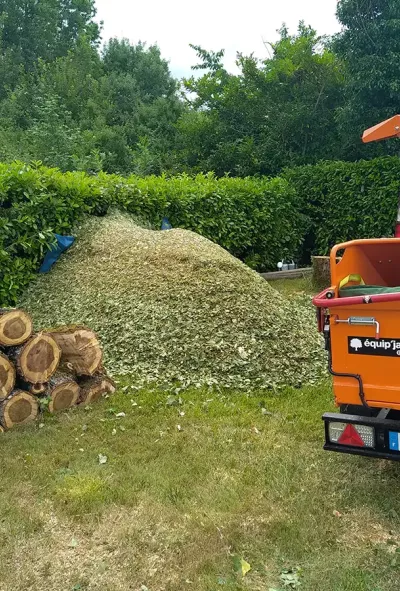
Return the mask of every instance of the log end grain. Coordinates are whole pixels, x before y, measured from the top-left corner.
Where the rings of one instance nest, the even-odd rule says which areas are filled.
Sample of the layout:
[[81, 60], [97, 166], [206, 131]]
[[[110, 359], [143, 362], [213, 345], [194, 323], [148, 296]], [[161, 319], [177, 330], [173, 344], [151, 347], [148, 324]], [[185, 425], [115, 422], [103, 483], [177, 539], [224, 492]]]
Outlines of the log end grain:
[[39, 404], [36, 398], [30, 393], [20, 390], [15, 390], [8, 398], [1, 403], [0, 408], [0, 424], [5, 429], [10, 429], [16, 426], [25, 424], [34, 421], [37, 417], [39, 413]]
[[16, 371], [14, 366], [7, 356], [1, 353], [0, 354], [0, 400], [4, 400], [13, 390], [15, 386], [16, 375]]
[[66, 381], [52, 389], [50, 394], [49, 411], [51, 413], [57, 413], [72, 408], [78, 403], [80, 395], [80, 387], [75, 381], [72, 380]]
[[48, 382], [58, 367], [61, 357], [61, 352], [56, 342], [51, 335], [44, 333], [39, 333], [31, 338], [21, 349], [13, 352], [17, 367], [19, 373], [25, 381], [34, 384], [42, 384]]
[[5, 346], [19, 346], [29, 339], [33, 331], [33, 326], [31, 317], [23, 310], [19, 309], [9, 310], [2, 310], [0, 312], [0, 345]]
[[30, 384], [28, 391], [34, 395], [37, 396], [43, 395], [47, 390], [48, 385], [45, 383], [38, 383], [36, 384]]

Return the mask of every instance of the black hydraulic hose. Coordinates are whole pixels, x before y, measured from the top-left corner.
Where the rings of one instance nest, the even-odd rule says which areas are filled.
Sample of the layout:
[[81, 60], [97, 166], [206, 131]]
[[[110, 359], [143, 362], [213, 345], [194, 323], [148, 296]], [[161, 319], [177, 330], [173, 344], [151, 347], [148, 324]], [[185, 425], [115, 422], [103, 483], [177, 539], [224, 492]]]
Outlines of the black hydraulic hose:
[[351, 378], [357, 380], [359, 385], [359, 394], [362, 404], [365, 408], [369, 409], [365, 396], [362, 378], [359, 374], [343, 373], [333, 371], [332, 362], [332, 356], [330, 348], [328, 352], [328, 357], [329, 361], [328, 366], [329, 372], [332, 376], [337, 377]]
[[329, 372], [332, 376], [337, 377], [349, 378], [357, 380], [359, 387], [359, 393], [360, 399], [364, 408], [370, 410], [367, 402], [365, 396], [363, 383], [361, 375], [357, 374], [334, 372], [332, 364], [332, 355], [331, 344], [330, 331], [329, 320], [326, 319], [325, 324], [324, 336], [325, 340], [325, 347], [328, 353], [328, 368]]

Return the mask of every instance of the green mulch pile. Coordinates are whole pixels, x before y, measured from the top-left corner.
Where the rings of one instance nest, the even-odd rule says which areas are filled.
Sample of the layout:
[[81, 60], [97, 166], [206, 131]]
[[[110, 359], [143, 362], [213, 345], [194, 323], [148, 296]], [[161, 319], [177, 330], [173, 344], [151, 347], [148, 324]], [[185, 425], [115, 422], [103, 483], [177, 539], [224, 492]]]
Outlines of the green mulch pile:
[[48, 275], [38, 276], [19, 304], [31, 312], [39, 329], [61, 324], [85, 323], [99, 334], [104, 347], [106, 365], [114, 375], [129, 374], [134, 375], [138, 385], [153, 384], [159, 387], [215, 386], [249, 390], [315, 382], [325, 372], [325, 361], [320, 338], [316, 330], [315, 316], [308, 297], [286, 299], [254, 272], [217, 245], [198, 235], [187, 230], [153, 231], [139, 227], [129, 216], [114, 214], [105, 218], [92, 218], [80, 229], [77, 242]]

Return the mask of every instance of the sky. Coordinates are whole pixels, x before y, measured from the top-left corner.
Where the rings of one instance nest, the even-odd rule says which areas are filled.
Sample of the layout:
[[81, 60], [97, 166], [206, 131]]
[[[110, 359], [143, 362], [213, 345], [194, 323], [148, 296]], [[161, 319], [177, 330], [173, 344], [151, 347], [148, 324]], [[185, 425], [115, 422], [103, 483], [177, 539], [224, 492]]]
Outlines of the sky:
[[104, 21], [103, 37], [105, 41], [111, 37], [127, 38], [134, 43], [141, 41], [159, 45], [163, 57], [169, 61], [172, 74], [177, 77], [187, 76], [191, 74], [191, 66], [197, 63], [195, 53], [188, 44], [200, 45], [207, 50], [225, 49], [225, 64], [229, 71], [235, 72], [235, 58], [238, 51], [246, 55], [252, 53], [261, 58], [268, 57], [268, 48], [264, 43], [277, 40], [277, 30], [285, 22], [291, 32], [295, 32], [299, 21], [303, 20], [317, 30], [319, 34], [332, 34], [340, 30], [340, 26], [335, 16], [337, 0], [239, 0], [202, 0], [196, 3], [190, 0], [96, 0], [98, 19]]

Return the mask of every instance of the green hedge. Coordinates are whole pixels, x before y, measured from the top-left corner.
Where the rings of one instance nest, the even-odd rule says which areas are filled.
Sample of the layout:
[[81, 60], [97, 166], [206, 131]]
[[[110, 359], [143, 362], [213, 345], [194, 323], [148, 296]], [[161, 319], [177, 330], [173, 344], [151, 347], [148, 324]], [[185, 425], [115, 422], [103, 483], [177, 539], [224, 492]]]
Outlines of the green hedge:
[[327, 162], [312, 166], [304, 166], [286, 171], [284, 176], [295, 189], [298, 196], [298, 203], [302, 205], [303, 211], [310, 221], [309, 230], [305, 237], [304, 258], [309, 258], [310, 253], [323, 255], [328, 253], [333, 245], [352, 239], [391, 236], [394, 231], [400, 186], [400, 157], [387, 157], [368, 161], [361, 161], [353, 163], [343, 162]]
[[62, 174], [58, 170], [41, 167], [36, 168], [19, 163], [8, 165], [0, 163], [0, 305], [8, 305], [14, 303], [21, 290], [29, 283], [39, 267], [54, 238], [54, 233], [68, 233], [76, 220], [83, 216], [96, 211], [104, 199], [102, 188], [98, 180], [87, 176], [83, 173], [73, 173]]
[[159, 228], [163, 217], [168, 216], [173, 226], [191, 229], [216, 242], [258, 270], [272, 270], [281, 258], [302, 258], [305, 263], [311, 253], [326, 254], [335, 243], [355, 238], [388, 236], [393, 234], [400, 186], [400, 158], [382, 158], [354, 163], [330, 162], [287, 170], [280, 179], [228, 178], [217, 179], [212, 175], [202, 175], [192, 178], [185, 175], [168, 179], [163, 177], [127, 178], [103, 174], [93, 178], [79, 172], [63, 174], [56, 169], [17, 163], [0, 165], [0, 306], [13, 304], [23, 289], [35, 275], [56, 233], [69, 233], [77, 221], [87, 214], [103, 215], [111, 205], [123, 209]]
[[307, 222], [297, 209], [295, 192], [285, 179], [217, 179], [211, 175], [201, 175], [194, 178], [183, 176], [171, 179], [160, 177], [139, 178], [133, 177], [128, 179], [103, 174], [92, 178], [82, 173], [61, 173], [56, 169], [15, 163], [11, 165], [0, 164], [0, 306], [13, 304], [23, 289], [32, 279], [38, 270], [46, 252], [51, 245], [54, 233], [69, 233], [76, 222], [86, 214], [104, 214], [109, 206], [116, 206], [150, 222], [155, 228], [159, 228], [163, 217], [168, 216], [174, 227], [181, 227], [193, 230], [215, 241], [238, 257], [259, 268], [273, 268], [280, 257], [295, 257], [301, 245]]
[[114, 182], [114, 177], [110, 179], [113, 192], [112, 202], [132, 213], [147, 218], [156, 227], [160, 227], [162, 216], [167, 215], [173, 226], [190, 229], [216, 242], [236, 256], [257, 269], [275, 269], [278, 261], [283, 257], [296, 257], [300, 249], [307, 222], [306, 218], [298, 211], [296, 193], [284, 179], [227, 178], [217, 179], [212, 175], [198, 175], [194, 179], [184, 175], [169, 179], [158, 177], [139, 178], [132, 177], [122, 182]]

